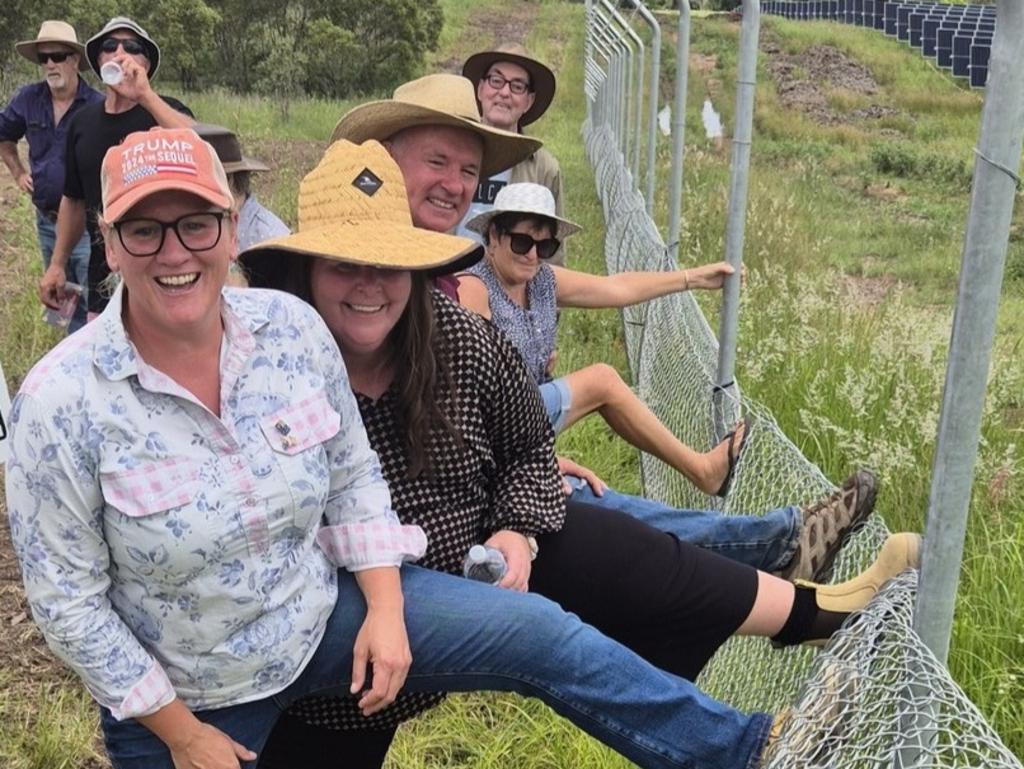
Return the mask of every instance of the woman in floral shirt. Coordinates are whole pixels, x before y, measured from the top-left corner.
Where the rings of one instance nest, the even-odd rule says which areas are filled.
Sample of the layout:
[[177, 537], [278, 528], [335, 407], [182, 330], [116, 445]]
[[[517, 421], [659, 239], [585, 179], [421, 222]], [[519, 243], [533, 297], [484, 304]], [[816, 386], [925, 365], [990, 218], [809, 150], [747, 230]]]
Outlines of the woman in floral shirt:
[[[657, 668], [542, 597], [492, 587], [404, 563], [426, 552], [423, 530], [398, 523], [334, 340], [316, 312], [290, 295], [222, 288], [234, 249], [235, 225], [225, 175], [211, 147], [187, 129], [156, 129], [128, 136], [103, 162], [104, 224], [108, 261], [123, 280], [101, 317], [57, 346], [30, 372], [14, 404], [6, 487], [11, 529], [33, 615], [52, 649], [79, 675], [100, 706], [105, 745], [116, 769], [250, 769], [283, 708], [305, 695], [352, 693], [364, 715], [389, 705], [400, 688], [417, 691], [496, 689], [534, 695], [642, 767], [747, 767], [758, 760], [771, 722], [765, 714], [745, 715], [706, 698], [690, 683]], [[454, 264], [474, 246], [465, 240], [413, 229], [400, 173], [376, 154], [347, 170], [344, 187], [367, 211], [391, 201], [385, 217], [314, 233], [323, 245], [351, 235], [380, 259], [418, 259], [425, 268]], [[557, 529], [561, 512], [553, 506], [535, 532]]]

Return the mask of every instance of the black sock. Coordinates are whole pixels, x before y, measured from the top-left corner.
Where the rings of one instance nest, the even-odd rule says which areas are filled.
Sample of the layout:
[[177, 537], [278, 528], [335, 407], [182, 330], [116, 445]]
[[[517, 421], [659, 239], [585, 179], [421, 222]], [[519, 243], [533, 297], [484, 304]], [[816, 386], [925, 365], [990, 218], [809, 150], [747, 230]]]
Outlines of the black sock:
[[792, 609], [783, 627], [776, 636], [772, 637], [773, 642], [781, 646], [795, 645], [809, 640], [826, 639], [831, 637], [839, 628], [849, 615], [845, 612], [834, 612], [821, 609], [817, 605], [815, 588], [796, 585]]

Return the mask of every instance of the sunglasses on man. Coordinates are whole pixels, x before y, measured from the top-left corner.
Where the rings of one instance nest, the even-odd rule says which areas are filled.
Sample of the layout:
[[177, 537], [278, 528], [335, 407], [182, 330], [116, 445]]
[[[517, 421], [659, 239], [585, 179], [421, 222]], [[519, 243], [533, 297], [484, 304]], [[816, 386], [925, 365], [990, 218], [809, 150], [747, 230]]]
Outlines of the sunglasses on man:
[[127, 54], [132, 55], [147, 54], [146, 48], [141, 42], [133, 38], [122, 38], [108, 37], [103, 40], [100, 47], [102, 52], [109, 53], [115, 53], [119, 47]]
[[39, 64], [44, 66], [48, 61], [52, 61], [55, 63], [62, 63], [66, 61], [68, 57], [72, 55], [72, 52], [62, 51], [60, 52], [37, 52], [36, 56]]
[[532, 248], [536, 247], [537, 256], [541, 259], [548, 259], [554, 256], [560, 245], [559, 239], [553, 237], [540, 240], [536, 240], [532, 236], [522, 233], [508, 233], [510, 240], [510, 247], [513, 252], [519, 255], [525, 255], [529, 253]]

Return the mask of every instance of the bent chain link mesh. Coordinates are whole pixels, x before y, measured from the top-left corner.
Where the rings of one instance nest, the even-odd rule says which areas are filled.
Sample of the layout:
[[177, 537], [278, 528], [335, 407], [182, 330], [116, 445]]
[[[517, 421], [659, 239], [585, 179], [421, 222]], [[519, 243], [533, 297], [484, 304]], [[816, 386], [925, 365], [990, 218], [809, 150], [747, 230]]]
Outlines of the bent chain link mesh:
[[[821, 654], [807, 649], [773, 650], [766, 639], [735, 638], [720, 650], [701, 676], [700, 683], [707, 692], [745, 711], [780, 712], [792, 704], [792, 715], [769, 762], [769, 767], [908, 767], [1022, 767], [911, 628], [916, 574], [909, 572], [886, 588], [850, 627], [843, 629]], [[712, 391], [717, 364], [717, 342], [692, 294], [681, 292], [623, 311], [628, 360], [639, 395], [680, 439], [701, 451], [713, 441]], [[718, 509], [724, 514], [757, 513], [797, 501], [812, 501], [835, 488], [783, 433], [766, 408], [741, 396], [740, 411], [754, 420], [728, 499], [707, 498], [670, 467], [645, 454], [640, 461], [646, 495], [682, 507]], [[606, 222], [605, 251], [608, 274], [630, 270], [668, 270], [676, 268], [638, 192], [609, 126], [586, 122], [583, 132]], [[848, 579], [870, 564], [889, 531], [877, 513], [839, 554], [833, 575], [836, 581]]]

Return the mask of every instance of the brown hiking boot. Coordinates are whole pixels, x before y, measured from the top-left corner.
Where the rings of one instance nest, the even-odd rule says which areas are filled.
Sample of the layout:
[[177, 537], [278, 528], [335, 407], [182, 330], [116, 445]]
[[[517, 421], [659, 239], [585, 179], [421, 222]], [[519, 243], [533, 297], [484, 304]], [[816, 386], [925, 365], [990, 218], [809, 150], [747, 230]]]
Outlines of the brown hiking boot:
[[840, 489], [828, 497], [802, 509], [803, 525], [797, 549], [788, 565], [775, 575], [790, 581], [803, 580], [818, 582], [827, 581], [835, 559], [843, 545], [854, 532], [864, 524], [873, 510], [877, 492], [877, 478], [870, 472], [861, 468], [845, 481]]

